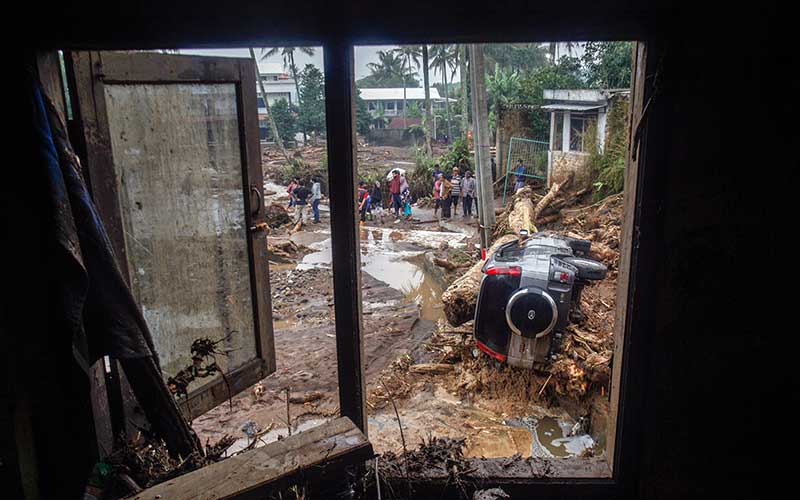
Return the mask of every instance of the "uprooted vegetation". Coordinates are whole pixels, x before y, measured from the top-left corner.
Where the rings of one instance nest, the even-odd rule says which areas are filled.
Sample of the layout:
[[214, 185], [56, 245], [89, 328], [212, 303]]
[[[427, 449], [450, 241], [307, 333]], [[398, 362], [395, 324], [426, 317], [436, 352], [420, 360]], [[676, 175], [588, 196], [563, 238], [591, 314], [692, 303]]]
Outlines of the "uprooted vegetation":
[[468, 403], [481, 401], [481, 408], [505, 415], [522, 415], [533, 405], [565, 411], [575, 420], [583, 418], [590, 422], [588, 431], [595, 439], [597, 446], [580, 455], [589, 457], [601, 450], [608, 423], [608, 403], [614, 336], [613, 332], [623, 199], [621, 192], [593, 204], [591, 190], [570, 190], [568, 181], [545, 192], [535, 192], [528, 188], [521, 189], [497, 216], [498, 223], [493, 248], [517, 238], [520, 229], [551, 231], [592, 242], [590, 256], [608, 266], [607, 279], [585, 286], [580, 301], [583, 318], [569, 325], [563, 333], [560, 352], [539, 371], [498, 364], [476, 350], [473, 338], [473, 319], [484, 260], [472, 261], [472, 267], [460, 267], [459, 275], [442, 296], [448, 321], [440, 320], [436, 331], [424, 346], [425, 355], [403, 356], [382, 373], [385, 383], [371, 390], [367, 399], [371, 410], [380, 412], [393, 398], [399, 405], [432, 384]]

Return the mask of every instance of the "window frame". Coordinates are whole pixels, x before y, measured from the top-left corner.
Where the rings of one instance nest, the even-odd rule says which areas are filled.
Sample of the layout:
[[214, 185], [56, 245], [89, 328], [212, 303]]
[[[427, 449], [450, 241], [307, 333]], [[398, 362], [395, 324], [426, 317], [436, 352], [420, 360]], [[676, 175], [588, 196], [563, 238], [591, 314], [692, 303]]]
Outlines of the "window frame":
[[[569, 464], [555, 471], [555, 477], [487, 477], [487, 483], [502, 486], [508, 493], [529, 495], [535, 492], [566, 498], [612, 495], [632, 491], [638, 467], [636, 447], [641, 436], [633, 423], [644, 395], [632, 384], [632, 374], [644, 372], [644, 339], [631, 335], [632, 325], [636, 324], [639, 335], [649, 323], [648, 297], [653, 293], [653, 286], [646, 281], [637, 284], [636, 276], [653, 273], [652, 262], [643, 257], [657, 246], [653, 233], [656, 210], [648, 196], [657, 196], [653, 180], [655, 160], [646, 156], [646, 123], [643, 117], [644, 103], [653, 93], [653, 75], [663, 50], [653, 39], [635, 41], [633, 51], [630, 147], [626, 163], [624, 218], [620, 244], [620, 259], [614, 329], [615, 343], [611, 382], [609, 421], [606, 442], [606, 477], [584, 477], [579, 464]], [[323, 43], [325, 63], [325, 91], [330, 185], [332, 202], [331, 207], [334, 285], [340, 404], [342, 415], [349, 417], [367, 435], [363, 359], [363, 326], [361, 321], [360, 264], [355, 207], [352, 203], [334, 203], [335, 199], [354, 200], [356, 163], [353, 123], [355, 104], [354, 50], [356, 45], [369, 45], [374, 41], [338, 40]], [[421, 482], [432, 485], [438, 493], [447, 478]], [[630, 422], [631, 428], [625, 429], [625, 421]], [[400, 45], [407, 40], [392, 40]]]

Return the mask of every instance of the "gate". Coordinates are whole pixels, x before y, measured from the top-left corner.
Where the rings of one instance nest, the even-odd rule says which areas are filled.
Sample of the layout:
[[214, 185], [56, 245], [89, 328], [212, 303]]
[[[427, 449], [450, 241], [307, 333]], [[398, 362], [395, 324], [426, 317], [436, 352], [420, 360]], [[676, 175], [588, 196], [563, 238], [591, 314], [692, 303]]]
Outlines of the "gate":
[[[503, 191], [503, 204], [504, 206], [509, 182], [509, 177], [513, 176], [515, 184], [518, 178], [524, 179], [538, 179], [546, 182], [547, 178], [547, 170], [549, 142], [516, 137], [512, 137], [509, 142], [509, 146], [505, 173], [505, 177]], [[522, 160], [522, 168], [519, 167], [518, 160]]]

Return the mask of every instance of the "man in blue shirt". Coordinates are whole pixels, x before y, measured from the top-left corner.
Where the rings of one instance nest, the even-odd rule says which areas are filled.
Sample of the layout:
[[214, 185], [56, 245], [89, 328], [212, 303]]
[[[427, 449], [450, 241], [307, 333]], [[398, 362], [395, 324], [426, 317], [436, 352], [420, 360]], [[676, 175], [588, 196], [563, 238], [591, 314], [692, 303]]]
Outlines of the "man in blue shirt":
[[517, 165], [514, 170], [516, 177], [516, 181], [514, 191], [515, 192], [524, 187], [525, 183], [523, 174], [525, 173], [525, 167], [523, 163], [522, 159], [519, 159]]

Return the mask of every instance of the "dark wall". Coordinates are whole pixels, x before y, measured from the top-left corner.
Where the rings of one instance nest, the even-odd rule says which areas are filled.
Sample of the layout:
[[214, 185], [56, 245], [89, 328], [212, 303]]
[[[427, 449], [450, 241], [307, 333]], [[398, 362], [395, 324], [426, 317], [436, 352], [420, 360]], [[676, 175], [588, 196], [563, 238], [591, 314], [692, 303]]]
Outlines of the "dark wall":
[[[723, 8], [700, 7], [689, 2], [651, 4], [617, 1], [575, 1], [568, 10], [551, 2], [493, 2], [473, 5], [469, 2], [402, 2], [402, 8], [387, 2], [355, 2], [344, 4], [198, 0], [168, 4], [150, 1], [117, 6], [67, 5], [66, 1], [24, 21], [40, 29], [29, 31], [28, 45], [119, 47], [211, 45], [237, 44], [254, 39], [318, 40], [337, 37], [379, 42], [407, 35], [410, 40], [521, 39], [615, 39], [647, 36], [665, 53], [648, 117], [644, 154], [648, 158], [641, 210], [649, 222], [642, 232], [642, 258], [637, 279], [644, 292], [632, 333], [643, 354], [630, 389], [640, 396], [624, 431], [636, 445], [633, 496], [648, 499], [697, 497], [751, 498], [762, 479], [762, 456], [781, 444], [762, 442], [760, 388], [766, 374], [758, 367], [763, 337], [773, 332], [764, 322], [775, 316], [753, 284], [785, 280], [782, 265], [773, 261], [773, 237], [762, 225], [772, 217], [766, 202], [786, 180], [780, 171], [797, 163], [777, 148], [763, 148], [762, 144], [793, 144], [782, 138], [792, 129], [780, 128], [777, 117], [793, 112], [784, 105], [776, 107], [773, 92], [793, 86], [778, 36], [782, 28], [766, 2], [737, 12]], [[24, 265], [33, 267], [37, 249], [36, 231], [27, 230], [16, 240]], [[36, 292], [36, 285], [49, 286], [43, 270], [24, 267], [23, 288]], [[404, 20], [402, 12], [414, 12], [417, 4], [436, 24], [420, 23], [419, 14]], [[15, 185], [18, 200], [37, 192], [35, 183]], [[31, 322], [30, 336], [49, 328], [41, 316]]]

